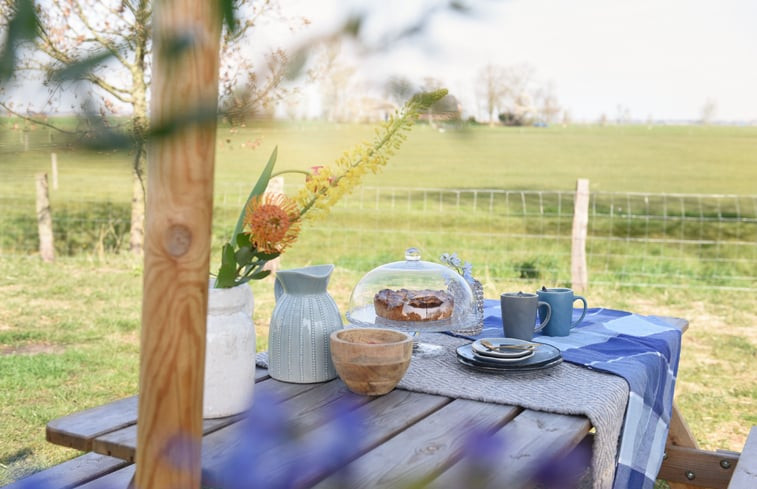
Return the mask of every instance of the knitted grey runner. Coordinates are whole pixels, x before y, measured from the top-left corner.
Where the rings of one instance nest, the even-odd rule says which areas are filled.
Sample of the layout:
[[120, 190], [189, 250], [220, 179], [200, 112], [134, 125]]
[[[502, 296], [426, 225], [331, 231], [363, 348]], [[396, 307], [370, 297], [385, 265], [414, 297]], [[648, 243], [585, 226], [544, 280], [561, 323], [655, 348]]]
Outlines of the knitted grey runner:
[[[623, 378], [563, 362], [555, 367], [528, 372], [482, 373], [462, 365], [456, 359], [456, 348], [470, 341], [441, 334], [422, 334], [419, 341], [445, 346], [443, 355], [428, 357], [414, 354], [409, 369], [397, 387], [410, 391], [440, 395], [448, 397], [519, 406], [527, 409], [564, 414], [586, 416], [595, 428], [592, 465], [593, 482], [591, 486], [595, 489], [612, 488], [618, 443], [630, 389]], [[258, 366], [267, 367], [267, 354], [258, 354]]]

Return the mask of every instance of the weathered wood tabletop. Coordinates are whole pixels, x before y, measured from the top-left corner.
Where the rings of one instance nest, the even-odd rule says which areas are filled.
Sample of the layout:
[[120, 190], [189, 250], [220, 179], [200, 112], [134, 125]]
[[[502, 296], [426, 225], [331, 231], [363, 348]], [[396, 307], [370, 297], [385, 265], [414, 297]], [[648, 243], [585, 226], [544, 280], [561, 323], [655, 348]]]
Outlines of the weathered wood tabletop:
[[[508, 467], [489, 474], [495, 487], [531, 487], [530, 480], [545, 460], [568, 453], [590, 435], [591, 426], [587, 418], [534, 411], [511, 406], [450, 398], [396, 389], [385, 396], [368, 397], [352, 394], [340, 379], [318, 384], [290, 384], [271, 379], [265, 369], [258, 369], [256, 392], [264, 390], [278, 397], [296, 425], [304, 432], [301, 443], [322, 439], [329, 426], [323, 420], [337, 402], [348, 400], [361, 415], [362, 435], [349, 449], [350, 468], [356, 479], [350, 481], [350, 487], [397, 487], [402, 483], [421, 478], [435, 479], [435, 487], [456, 487], [458, 478], [468, 476], [460, 459], [465, 436], [476, 428], [490, 432], [507, 441], [499, 468]], [[133, 461], [136, 453], [137, 397], [131, 397], [53, 420], [47, 426], [47, 440], [56, 444]], [[204, 435], [202, 448], [203, 486], [224, 486], [223, 460], [239, 444], [238, 429], [241, 416], [204, 421]], [[331, 487], [333, 474], [325, 469], [310, 476], [305, 487]], [[128, 483], [134, 471], [133, 465], [113, 473], [104, 481], [116, 486]], [[283, 448], [275, 466], [266, 466], [267, 473], [292, 469]]]

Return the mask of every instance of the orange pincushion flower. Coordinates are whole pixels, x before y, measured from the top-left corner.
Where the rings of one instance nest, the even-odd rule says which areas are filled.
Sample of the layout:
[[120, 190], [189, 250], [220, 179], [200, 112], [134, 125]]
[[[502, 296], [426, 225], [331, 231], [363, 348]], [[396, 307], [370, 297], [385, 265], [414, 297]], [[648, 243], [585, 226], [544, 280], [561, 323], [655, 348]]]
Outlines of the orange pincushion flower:
[[266, 253], [281, 253], [296, 240], [299, 230], [299, 209], [293, 200], [282, 194], [267, 193], [253, 199], [248, 203], [244, 220], [250, 231], [250, 238], [253, 245], [260, 251]]

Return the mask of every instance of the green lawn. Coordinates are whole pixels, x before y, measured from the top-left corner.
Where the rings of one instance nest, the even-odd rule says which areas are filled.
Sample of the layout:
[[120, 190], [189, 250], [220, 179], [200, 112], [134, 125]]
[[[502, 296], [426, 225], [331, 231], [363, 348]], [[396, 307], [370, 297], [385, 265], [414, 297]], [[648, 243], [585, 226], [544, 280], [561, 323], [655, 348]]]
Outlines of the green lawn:
[[[1, 485], [20, 473], [64, 460], [77, 453], [45, 442], [44, 425], [49, 419], [136, 392], [141, 291], [141, 261], [123, 253], [98, 253], [98, 241], [119, 241], [128, 227], [102, 210], [104, 201], [128, 220], [131, 154], [115, 152], [89, 153], [53, 146], [45, 129], [31, 132], [31, 150], [24, 153], [19, 134], [5, 120], [0, 127], [0, 242], [13, 235], [13, 245], [0, 247], [0, 481]], [[757, 127], [630, 127], [473, 128], [440, 132], [419, 124], [383, 173], [366, 179], [366, 186], [417, 188], [572, 190], [578, 177], [590, 178], [593, 191], [740, 194], [755, 195]], [[620, 287], [618, 283], [591, 286], [586, 295], [591, 305], [690, 318], [691, 328], [685, 335], [676, 399], [697, 438], [705, 448], [740, 450], [750, 425], [757, 424], [757, 375], [753, 368], [757, 355], [757, 306], [750, 292], [707, 289], [707, 281], [694, 288], [685, 286], [700, 265], [696, 251], [681, 258], [691, 262], [692, 274], [677, 278], [682, 287]], [[343, 312], [352, 288], [364, 273], [380, 263], [397, 260], [406, 245], [420, 246], [431, 261], [442, 252], [466, 250], [490, 298], [506, 290], [533, 290], [544, 282], [561, 282], [564, 274], [520, 279], [516, 265], [531, 259], [539, 268], [564, 271], [567, 262], [553, 239], [537, 247], [527, 241], [530, 253], [498, 239], [493, 233], [503, 226], [520, 226], [530, 234], [551, 223], [525, 219], [510, 221], [482, 213], [464, 221], [465, 211], [449, 213], [452, 218], [421, 224], [423, 212], [407, 213], [401, 207], [387, 214], [340, 206], [328, 220], [305, 227], [301, 240], [281, 259], [284, 268], [329, 262], [337, 264], [329, 289]], [[340, 152], [371, 136], [372, 126], [332, 125], [309, 122], [289, 126], [271, 125], [245, 129], [219, 128], [213, 266], [217, 266], [217, 251], [236, 218], [234, 205], [217, 199], [245, 196], [275, 145], [279, 147], [278, 169], [303, 168], [332, 161]], [[35, 246], [33, 174], [50, 170], [50, 151], [58, 153], [59, 188], [52, 192], [53, 212], [62, 222], [69, 244], [58, 242], [58, 259], [54, 265], [43, 265], [32, 252]], [[272, 284], [269, 278], [253, 284], [259, 348], [264, 348], [273, 299]], [[754, 240], [756, 222], [741, 225], [739, 239]], [[648, 256], [673, 251], [662, 248], [648, 251]], [[608, 258], [608, 268], [619, 266]], [[287, 183], [298, 184], [296, 175]], [[630, 269], [638, 264], [623, 262]]]

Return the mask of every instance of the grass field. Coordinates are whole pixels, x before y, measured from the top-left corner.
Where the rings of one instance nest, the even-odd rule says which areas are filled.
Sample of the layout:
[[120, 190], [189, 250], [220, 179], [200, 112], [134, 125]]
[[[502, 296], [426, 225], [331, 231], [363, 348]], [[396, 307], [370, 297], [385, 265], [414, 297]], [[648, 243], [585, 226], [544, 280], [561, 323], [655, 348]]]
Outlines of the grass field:
[[[74, 451], [53, 446], [44, 440], [44, 425], [49, 419], [136, 392], [141, 289], [141, 260], [124, 254], [97, 253], [98, 228], [91, 231], [69, 229], [69, 239], [80, 244], [65, 248], [54, 265], [44, 265], [30, 252], [0, 253], [0, 475], [0, 485], [22, 472], [49, 465], [75, 455]], [[417, 125], [406, 144], [381, 175], [371, 176], [365, 185], [391, 187], [530, 189], [574, 189], [576, 177], [590, 178], [592, 190], [627, 192], [709, 193], [754, 195], [757, 178], [757, 128], [620, 126], [614, 127], [493, 128], [483, 127], [441, 132]], [[706, 448], [740, 450], [750, 425], [757, 424], [757, 305], [753, 293], [699, 288], [631, 288], [603, 284], [586, 292], [590, 305], [689, 318], [691, 326], [685, 337], [675, 398], [698, 440]], [[34, 244], [34, 173], [50, 170], [50, 151], [58, 153], [60, 188], [51, 194], [54, 211], [69, 210], [74, 219], [96, 220], [103, 201], [126, 212], [130, 195], [130, 154], [115, 152], [87, 153], [54, 146], [45, 129], [30, 132], [31, 150], [24, 152], [20, 133], [7, 124], [0, 131], [0, 235], [22, 234], [17, 242]], [[406, 245], [418, 245], [429, 252], [429, 260], [441, 252], [458, 250], [475, 228], [500, 225], [483, 215], [459, 233], [413, 233], [417, 227], [400, 216], [374, 217], [365, 225], [374, 229], [403, 222], [401, 230], [373, 242], [375, 234], [333, 232], [365, 217], [362, 211], [340, 209], [326, 222], [305, 228], [302, 238], [281, 260], [285, 268], [332, 261], [337, 265], [329, 289], [343, 312], [352, 288], [363, 274], [380, 263], [396, 260]], [[371, 127], [304, 123], [294, 126], [267, 125], [248, 129], [218, 129], [217, 195], [227, 195], [235, 187], [247, 192], [274, 146], [279, 145], [279, 169], [300, 168], [331, 162], [340, 152], [371, 136]], [[468, 257], [480, 271], [487, 297], [494, 297], [504, 290], [536, 289], [544, 279], [518, 280], [506, 251], [500, 263], [481, 264], [483, 254]], [[273, 299], [271, 279], [253, 283], [259, 348], [264, 348]], [[236, 217], [228, 207], [220, 208], [214, 225], [216, 245], [221, 243]], [[753, 222], [740, 239], [757, 239]], [[565, 268], [564, 260], [543, 258], [554, 268]], [[434, 228], [455, 228], [455, 222], [439, 222]], [[340, 247], [323, 249], [341, 239]]]
[[[426, 125], [417, 125], [402, 148], [382, 173], [366, 178], [365, 185], [410, 187], [533, 189], [574, 189], [576, 178], [589, 178], [593, 191], [754, 194], [757, 171], [753, 155], [757, 153], [757, 127], [679, 126], [581, 126], [538, 128], [501, 128], [477, 127], [439, 132]], [[314, 122], [304, 122], [293, 125], [266, 125], [244, 129], [218, 128], [216, 182], [218, 186], [254, 180], [274, 146], [279, 146], [278, 170], [301, 169], [333, 161], [341, 152], [372, 136], [374, 125], [330, 125]], [[129, 174], [131, 154], [104, 152], [83, 154], [79, 151], [57, 148], [60, 173], [60, 198], [85, 191], [92, 198], [109, 196], [115, 199], [127, 199], [131, 188], [120, 180]], [[50, 171], [51, 144], [46, 128], [30, 132], [31, 151], [22, 154], [21, 131], [12, 131], [10, 122], [3, 122], [5, 127], [0, 126], [0, 153], [2, 160], [2, 196], [33, 195], [34, 187], [30, 184], [17, 185], [40, 171]]]

